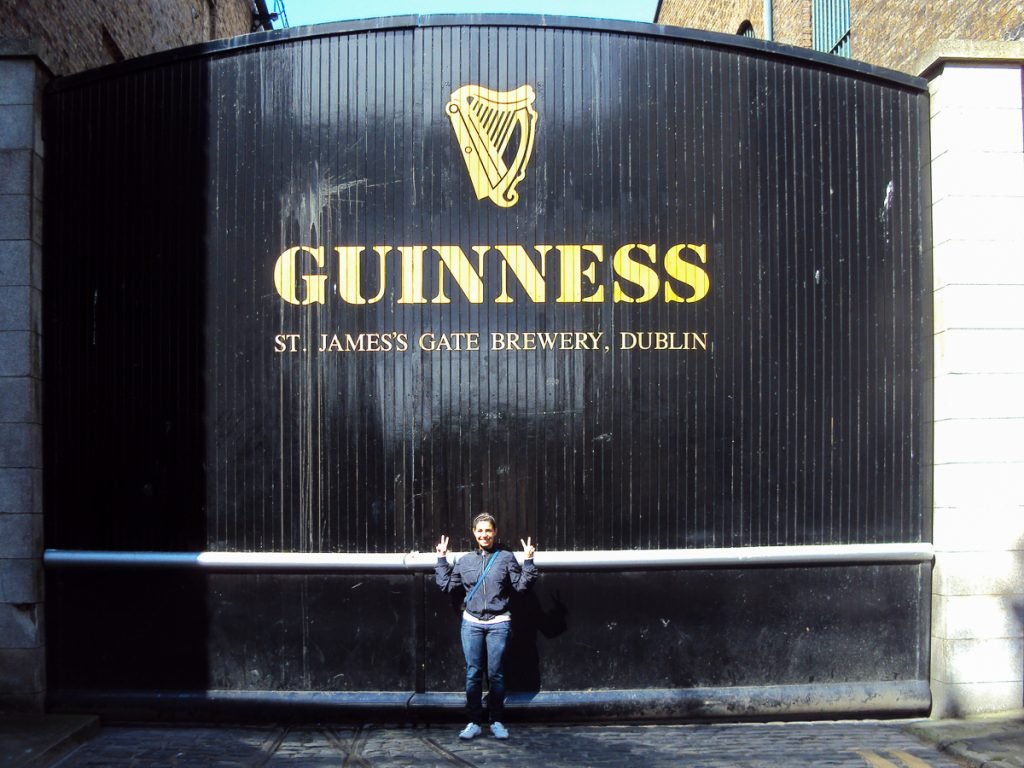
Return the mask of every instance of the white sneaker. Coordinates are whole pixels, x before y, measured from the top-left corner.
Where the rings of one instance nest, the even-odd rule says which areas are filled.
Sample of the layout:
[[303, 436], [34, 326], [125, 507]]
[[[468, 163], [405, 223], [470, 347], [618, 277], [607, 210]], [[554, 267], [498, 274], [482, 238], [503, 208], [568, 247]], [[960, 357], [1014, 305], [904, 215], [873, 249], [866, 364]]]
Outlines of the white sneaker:
[[470, 722], [459, 734], [459, 738], [465, 740], [470, 740], [479, 735], [482, 731], [481, 727], [476, 723]]
[[490, 729], [494, 737], [498, 739], [504, 740], [509, 738], [509, 734], [508, 731], [502, 723], [497, 721], [491, 724]]

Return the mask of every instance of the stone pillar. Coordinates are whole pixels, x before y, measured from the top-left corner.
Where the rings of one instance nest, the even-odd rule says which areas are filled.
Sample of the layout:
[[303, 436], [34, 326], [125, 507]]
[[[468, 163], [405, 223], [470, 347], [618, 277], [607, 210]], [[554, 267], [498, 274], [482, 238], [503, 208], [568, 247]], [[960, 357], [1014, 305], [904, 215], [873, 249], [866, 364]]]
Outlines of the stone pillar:
[[932, 602], [931, 670], [934, 718], [1019, 708], [1024, 704], [1024, 378], [1024, 127], [1022, 123], [1022, 69], [1024, 42], [968, 44], [946, 43], [921, 69], [930, 80], [935, 315], [934, 540], [936, 555]]
[[45, 653], [42, 563], [43, 539], [42, 473], [41, 348], [42, 170], [41, 91], [49, 76], [28, 42], [0, 40], [0, 711], [41, 712], [45, 702]]

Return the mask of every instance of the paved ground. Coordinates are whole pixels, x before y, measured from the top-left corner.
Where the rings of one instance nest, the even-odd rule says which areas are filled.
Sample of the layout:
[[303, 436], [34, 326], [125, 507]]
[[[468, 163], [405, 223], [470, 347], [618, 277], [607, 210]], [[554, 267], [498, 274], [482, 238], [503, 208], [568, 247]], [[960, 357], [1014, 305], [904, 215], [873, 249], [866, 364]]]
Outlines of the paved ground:
[[879, 768], [1024, 768], [1024, 710], [952, 720], [857, 721], [773, 724], [640, 725], [512, 725], [512, 739], [502, 743], [487, 735], [466, 743], [457, 738], [459, 726], [188, 726], [174, 725], [104, 726], [93, 716], [0, 717], [0, 768], [220, 768], [270, 766], [308, 767], [333, 766], [462, 766], [540, 768], [624, 766], [628, 768], [788, 768], [841, 766]]
[[61, 768], [96, 768], [184, 766], [351, 766], [400, 767], [485, 766], [493, 768], [532, 766], [670, 768], [685, 766], [713, 768], [785, 768], [791, 766], [874, 768], [956, 768], [961, 765], [928, 743], [904, 731], [904, 723], [883, 722], [722, 725], [660, 725], [512, 726], [512, 739], [501, 743], [488, 734], [468, 743], [457, 739], [458, 726], [385, 727], [381, 726], [318, 727], [103, 727], [96, 735], [51, 765]]

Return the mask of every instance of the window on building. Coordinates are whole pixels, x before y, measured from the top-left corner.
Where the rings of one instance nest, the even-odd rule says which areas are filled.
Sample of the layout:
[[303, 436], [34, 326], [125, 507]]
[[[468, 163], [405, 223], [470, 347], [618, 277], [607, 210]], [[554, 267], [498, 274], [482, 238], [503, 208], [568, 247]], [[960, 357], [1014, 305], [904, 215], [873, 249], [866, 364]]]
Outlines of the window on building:
[[849, 58], [851, 54], [850, 45], [850, 0], [812, 0], [811, 14], [812, 22], [812, 45], [815, 50]]
[[737, 30], [737, 34], [744, 37], [755, 38], [756, 36], [752, 23], [748, 20], [744, 20]]

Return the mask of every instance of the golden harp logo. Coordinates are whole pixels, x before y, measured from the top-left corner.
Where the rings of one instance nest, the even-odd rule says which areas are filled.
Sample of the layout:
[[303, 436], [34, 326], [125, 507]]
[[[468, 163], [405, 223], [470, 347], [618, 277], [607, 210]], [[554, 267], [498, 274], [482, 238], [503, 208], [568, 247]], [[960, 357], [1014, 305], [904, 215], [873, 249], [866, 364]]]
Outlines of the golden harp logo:
[[[532, 152], [537, 119], [537, 114], [533, 107], [535, 95], [532, 86], [524, 85], [510, 91], [496, 91], [477, 85], [465, 85], [452, 93], [446, 108], [450, 118], [478, 199], [488, 198], [499, 207], [512, 207], [518, 200], [517, 185], [523, 180]], [[518, 144], [512, 143], [518, 133]]]

